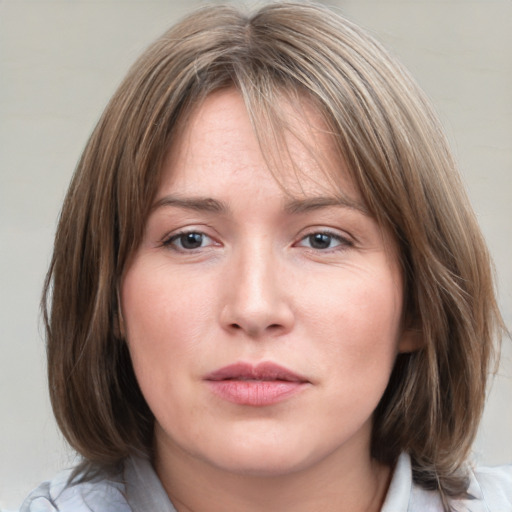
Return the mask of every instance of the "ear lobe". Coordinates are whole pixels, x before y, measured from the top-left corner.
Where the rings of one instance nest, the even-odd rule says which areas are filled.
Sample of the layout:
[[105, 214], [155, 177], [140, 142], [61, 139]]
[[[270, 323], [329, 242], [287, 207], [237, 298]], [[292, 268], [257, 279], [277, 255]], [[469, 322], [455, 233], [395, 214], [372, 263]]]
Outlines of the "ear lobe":
[[410, 353], [415, 352], [423, 348], [425, 343], [422, 330], [417, 328], [408, 328], [403, 331], [400, 337], [398, 345], [398, 353]]

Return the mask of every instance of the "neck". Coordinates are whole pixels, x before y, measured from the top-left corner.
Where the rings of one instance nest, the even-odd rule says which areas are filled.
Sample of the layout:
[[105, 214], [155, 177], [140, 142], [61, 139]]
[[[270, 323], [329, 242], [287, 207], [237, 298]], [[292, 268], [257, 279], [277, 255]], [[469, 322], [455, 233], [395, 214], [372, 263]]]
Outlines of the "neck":
[[331, 454], [315, 464], [286, 474], [259, 475], [235, 473], [214, 466], [200, 459], [192, 457], [179, 449], [173, 449], [172, 458], [158, 455], [155, 461], [156, 470], [166, 491], [178, 512], [224, 512], [228, 510], [242, 510], [246, 512], [310, 512], [315, 509], [325, 512], [378, 512], [381, 508], [389, 485], [391, 470], [371, 459], [369, 453], [363, 458], [358, 450], [358, 457], [341, 457], [336, 453]]

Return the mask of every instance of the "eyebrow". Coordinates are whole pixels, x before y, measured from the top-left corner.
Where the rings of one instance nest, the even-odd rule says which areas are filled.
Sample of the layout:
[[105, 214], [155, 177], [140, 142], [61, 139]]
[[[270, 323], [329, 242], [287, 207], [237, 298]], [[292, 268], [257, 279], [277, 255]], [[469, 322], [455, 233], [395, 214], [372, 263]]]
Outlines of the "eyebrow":
[[[300, 199], [294, 199], [286, 202], [284, 208], [285, 211], [290, 214], [299, 214], [330, 207], [343, 207], [359, 211], [365, 215], [369, 215], [368, 210], [360, 203], [345, 196], [323, 196]], [[229, 212], [229, 208], [224, 202], [211, 198], [196, 197], [187, 198], [168, 195], [161, 198], [152, 205], [152, 211], [162, 207], [174, 207], [186, 209], [194, 211], [225, 214]]]
[[311, 211], [334, 206], [335, 207], [342, 207], [357, 210], [365, 215], [369, 215], [367, 208], [362, 204], [345, 196], [336, 196], [316, 197], [301, 199], [295, 199], [286, 203], [285, 207], [285, 211], [291, 214], [305, 213]]
[[182, 198], [174, 196], [165, 196], [154, 203], [151, 209], [154, 211], [156, 209], [167, 206], [182, 208], [195, 211], [217, 213], [227, 213], [228, 207], [223, 202], [210, 198]]

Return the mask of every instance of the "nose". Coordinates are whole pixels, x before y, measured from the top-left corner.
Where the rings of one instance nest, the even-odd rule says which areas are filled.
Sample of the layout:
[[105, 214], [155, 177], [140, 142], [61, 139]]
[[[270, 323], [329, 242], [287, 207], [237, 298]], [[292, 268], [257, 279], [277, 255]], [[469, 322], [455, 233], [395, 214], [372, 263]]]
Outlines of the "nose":
[[234, 256], [230, 262], [228, 273], [228, 278], [223, 285], [225, 289], [223, 305], [221, 312], [221, 321], [223, 328], [233, 332], [240, 332], [252, 338], [267, 336], [275, 336], [287, 333], [292, 329], [294, 322], [294, 314], [285, 281], [285, 264], [272, 252], [272, 248], [266, 247], [262, 244], [253, 244]]

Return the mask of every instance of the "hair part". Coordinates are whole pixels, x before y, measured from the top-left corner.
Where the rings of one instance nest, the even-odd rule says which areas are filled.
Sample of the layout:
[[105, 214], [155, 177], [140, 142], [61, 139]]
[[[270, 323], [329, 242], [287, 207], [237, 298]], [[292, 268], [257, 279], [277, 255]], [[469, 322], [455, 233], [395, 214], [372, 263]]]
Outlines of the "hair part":
[[110, 101], [89, 140], [75, 172], [61, 212], [52, 260], [44, 288], [43, 309], [46, 324], [50, 395], [57, 422], [69, 443], [89, 462], [111, 467], [135, 450], [151, 453], [154, 418], [140, 391], [119, 326], [117, 290], [122, 274], [142, 238], [145, 222], [160, 181], [162, 163], [179, 127], [207, 95], [225, 87], [235, 87], [242, 95], [262, 147], [269, 149], [270, 160], [283, 149], [282, 128], [290, 129], [280, 108], [284, 99], [293, 105], [305, 97], [321, 113], [370, 213], [393, 233], [398, 243], [406, 285], [405, 321], [407, 328], [419, 330], [424, 343], [420, 351], [398, 356], [388, 387], [374, 415], [372, 455], [384, 464], [393, 464], [402, 450], [412, 455], [414, 479], [427, 489], [438, 489], [444, 497], [462, 495], [467, 487], [464, 466], [482, 414], [494, 343], [504, 328], [496, 303], [489, 255], [439, 124], [425, 96], [403, 68], [378, 43], [353, 24], [317, 4], [271, 3], [249, 17], [229, 5], [200, 9], [165, 33], [140, 57]]

